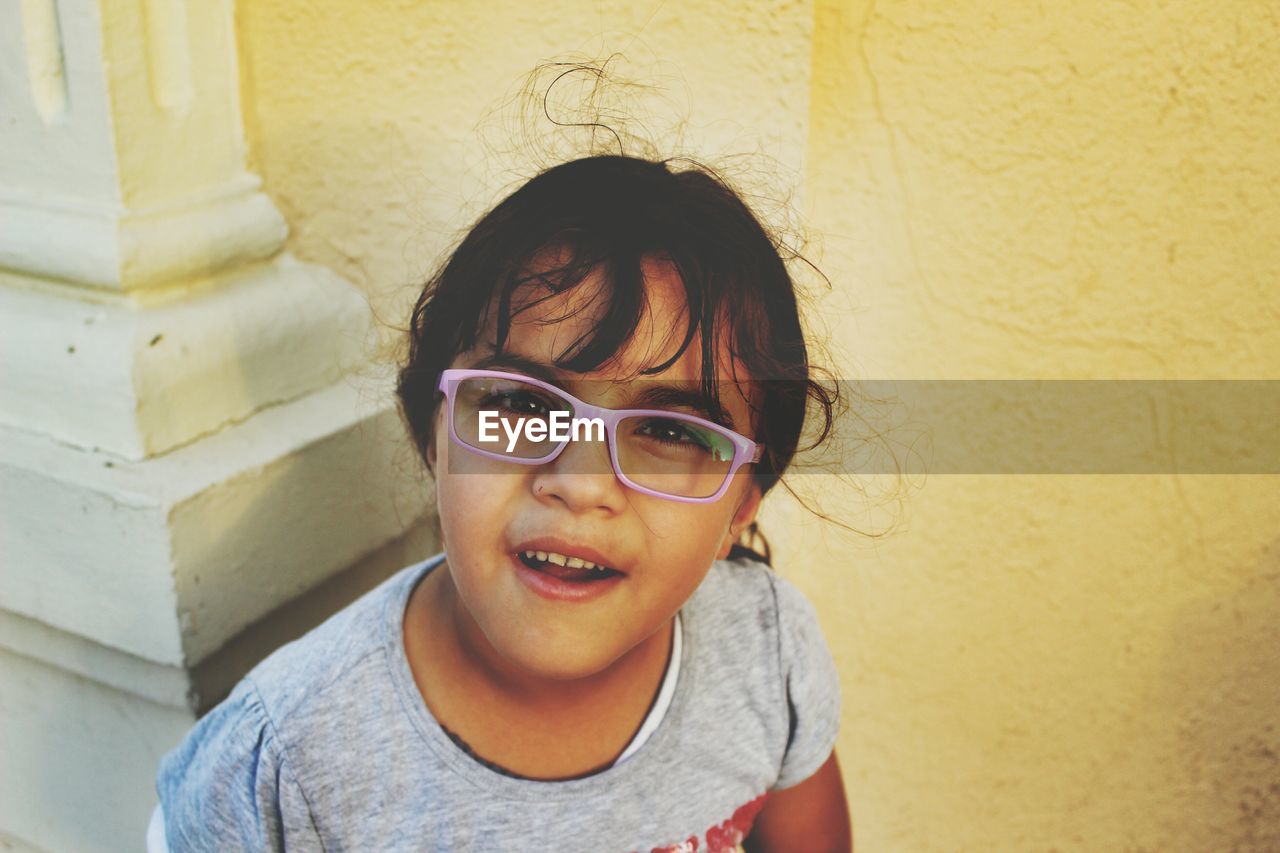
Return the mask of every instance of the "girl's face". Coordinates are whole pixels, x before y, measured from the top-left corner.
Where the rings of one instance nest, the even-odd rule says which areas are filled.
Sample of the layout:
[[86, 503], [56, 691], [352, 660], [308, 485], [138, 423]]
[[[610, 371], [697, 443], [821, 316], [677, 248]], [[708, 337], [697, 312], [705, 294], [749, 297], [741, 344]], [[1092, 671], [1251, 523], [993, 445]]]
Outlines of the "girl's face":
[[[738, 533], [753, 520], [761, 496], [746, 467], [740, 469], [723, 498], [711, 503], [682, 503], [640, 493], [624, 485], [610, 469], [606, 442], [572, 441], [553, 462], [530, 466], [483, 458], [451, 443], [442, 403], [428, 457], [436, 474], [438, 504], [450, 577], [457, 592], [459, 628], [484, 640], [505, 662], [526, 673], [557, 679], [584, 678], [601, 672], [638, 645], [655, 638], [704, 578], [714, 560], [725, 556]], [[637, 407], [636, 390], [664, 383], [687, 386], [700, 380], [700, 342], [695, 339], [666, 371], [629, 382], [644, 367], [661, 363], [677, 350], [686, 328], [684, 295], [677, 272], [669, 263], [655, 259], [644, 261], [647, 305], [635, 335], [609, 364], [590, 374], [563, 373], [552, 366], [558, 354], [594, 327], [589, 303], [598, 278], [515, 316], [503, 354], [517, 360], [494, 360], [492, 328], [479, 338], [490, 343], [458, 356], [451, 366], [527, 372], [533, 362], [569, 392], [591, 403], [612, 408]], [[575, 598], [549, 594], [545, 575], [530, 568], [520, 557], [527, 549], [581, 557], [617, 570], [620, 577], [578, 584], [583, 594]], [[719, 369], [722, 404], [739, 431], [753, 438], [749, 404], [732, 380], [727, 352]]]

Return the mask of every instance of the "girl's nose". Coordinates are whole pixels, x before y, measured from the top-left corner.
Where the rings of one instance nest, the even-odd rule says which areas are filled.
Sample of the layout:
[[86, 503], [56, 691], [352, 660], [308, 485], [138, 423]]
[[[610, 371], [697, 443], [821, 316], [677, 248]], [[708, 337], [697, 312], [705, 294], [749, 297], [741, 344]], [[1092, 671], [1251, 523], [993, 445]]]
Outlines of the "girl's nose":
[[609, 513], [618, 512], [626, 506], [626, 488], [613, 471], [607, 441], [572, 440], [554, 460], [536, 467], [532, 486], [534, 494], [539, 500], [558, 503], [575, 512], [588, 512], [599, 509]]

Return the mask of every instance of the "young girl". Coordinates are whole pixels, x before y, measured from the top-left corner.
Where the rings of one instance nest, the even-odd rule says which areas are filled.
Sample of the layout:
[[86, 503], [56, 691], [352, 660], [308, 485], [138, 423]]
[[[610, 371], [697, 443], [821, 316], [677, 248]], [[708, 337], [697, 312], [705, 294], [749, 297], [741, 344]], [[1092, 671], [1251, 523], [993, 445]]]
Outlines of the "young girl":
[[570, 851], [849, 850], [849, 822], [834, 747], [840, 714], [837, 674], [809, 603], [738, 542], [751, 531], [761, 498], [778, 480], [795, 452], [809, 399], [828, 402], [811, 380], [792, 282], [773, 242], [738, 196], [708, 172], [619, 155], [566, 162], [533, 178], [478, 221], [419, 299], [398, 392], [411, 433], [436, 480], [444, 553], [405, 570], [255, 668], [162, 763], [157, 781], [168, 844], [174, 851], [248, 849]]

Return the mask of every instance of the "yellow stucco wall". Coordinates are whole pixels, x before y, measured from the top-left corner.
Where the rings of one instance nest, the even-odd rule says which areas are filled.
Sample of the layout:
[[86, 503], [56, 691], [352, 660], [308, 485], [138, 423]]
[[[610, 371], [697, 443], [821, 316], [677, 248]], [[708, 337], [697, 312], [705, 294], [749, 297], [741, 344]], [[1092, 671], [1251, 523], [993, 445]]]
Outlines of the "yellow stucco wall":
[[[1279, 24], [1263, 3], [904, 4], [808, 3], [397, 3], [261, 0], [239, 4], [237, 26], [252, 164], [292, 225], [292, 251], [340, 271], [371, 295], [390, 321], [413, 280], [511, 178], [500, 126], [485, 118], [541, 59], [625, 50], [632, 71], [667, 74], [667, 99], [637, 101], [636, 112], [657, 134], [685, 119], [682, 148], [711, 155], [760, 149], [778, 160], [773, 183], [799, 178], [803, 213], [825, 246], [819, 258], [835, 289], [818, 304], [841, 370], [852, 376], [970, 378], [1263, 378], [1280, 374], [1280, 195]], [[875, 540], [841, 533], [779, 503], [771, 516], [785, 571], [815, 599], [842, 672], [846, 707], [840, 747], [860, 850], [1266, 850], [1280, 845], [1280, 508], [1276, 477], [1144, 476], [935, 476], [907, 493], [893, 534]], [[803, 483], [845, 522], [874, 529], [859, 495], [812, 477]]]
[[705, 157], [760, 152], [776, 161], [775, 176], [798, 184], [805, 153], [812, 12], [809, 2], [756, 2], [749, 5], [703, 0], [678, 4], [607, 2], [441, 2], [353, 3], [348, 0], [257, 0], [238, 4], [237, 24], [251, 168], [261, 176], [292, 227], [290, 248], [305, 258], [330, 266], [369, 293], [380, 306], [417, 294], [415, 286], [468, 224], [529, 174], [527, 164], [547, 151], [537, 111], [514, 103], [514, 95], [531, 71], [546, 60], [624, 55], [610, 66], [620, 78], [657, 86], [656, 92], [610, 88], [601, 106], [630, 117], [634, 132], [658, 139], [665, 153], [692, 152]]
[[[820, 3], [816, 14], [807, 186], [811, 222], [828, 234], [826, 270], [838, 283], [831, 301], [858, 307], [837, 332], [852, 376], [925, 378], [1275, 378], [1280, 372], [1280, 101], [1280, 22], [1262, 3], [1026, 4]], [[1280, 848], [1280, 506], [1275, 476], [935, 476], [909, 494], [901, 528], [873, 545], [832, 533], [824, 549], [841, 578], [812, 578], [826, 623], [835, 632], [848, 698], [842, 747], [863, 850], [1264, 850]]]

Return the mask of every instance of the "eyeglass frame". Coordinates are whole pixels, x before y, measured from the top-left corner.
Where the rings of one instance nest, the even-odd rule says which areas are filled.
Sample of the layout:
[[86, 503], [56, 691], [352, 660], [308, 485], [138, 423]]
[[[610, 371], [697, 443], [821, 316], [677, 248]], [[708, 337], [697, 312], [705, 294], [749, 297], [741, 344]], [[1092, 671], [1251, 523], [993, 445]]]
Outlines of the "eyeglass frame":
[[[757, 463], [762, 458], [765, 446], [733, 430], [698, 416], [673, 410], [633, 408], [615, 409], [589, 404], [557, 386], [524, 374], [484, 369], [447, 368], [442, 373], [436, 389], [446, 397], [446, 415], [451, 441], [464, 449], [485, 458], [524, 465], [541, 465], [553, 462], [573, 440], [571, 436], [559, 442], [544, 457], [528, 458], [509, 455], [476, 447], [460, 439], [456, 431], [454, 416], [455, 395], [448, 388], [471, 378], [494, 378], [522, 382], [564, 399], [572, 405], [574, 418], [598, 418], [604, 423], [605, 437], [614, 474], [625, 485], [643, 494], [684, 503], [712, 503], [723, 497], [742, 465]], [[694, 497], [673, 495], [638, 484], [623, 473], [618, 457], [616, 427], [625, 418], [643, 416], [655, 417], [695, 424], [708, 428], [730, 441], [734, 447], [734, 456], [720, 488], [710, 496]]]

